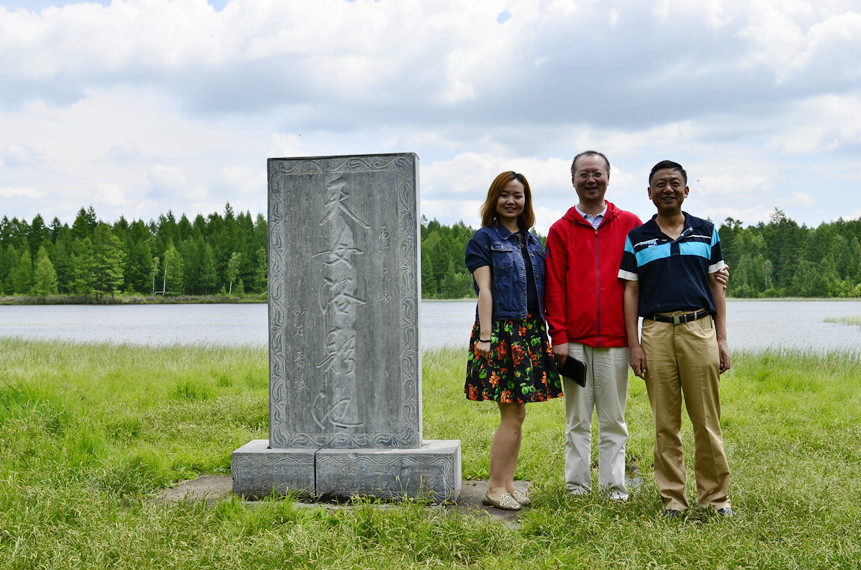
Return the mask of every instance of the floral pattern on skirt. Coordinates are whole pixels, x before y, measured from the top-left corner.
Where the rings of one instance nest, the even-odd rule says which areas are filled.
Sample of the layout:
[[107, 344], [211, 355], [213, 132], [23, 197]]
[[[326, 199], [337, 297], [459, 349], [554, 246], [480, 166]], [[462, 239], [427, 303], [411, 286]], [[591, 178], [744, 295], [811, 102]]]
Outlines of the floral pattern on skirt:
[[540, 402], [563, 395], [561, 378], [556, 366], [542, 320], [528, 315], [526, 319], [503, 319], [494, 321], [491, 336], [491, 353], [488, 360], [477, 353], [475, 346], [480, 332], [478, 320], [473, 326], [469, 346], [465, 392], [468, 400], [488, 400], [503, 403], [521, 403]]

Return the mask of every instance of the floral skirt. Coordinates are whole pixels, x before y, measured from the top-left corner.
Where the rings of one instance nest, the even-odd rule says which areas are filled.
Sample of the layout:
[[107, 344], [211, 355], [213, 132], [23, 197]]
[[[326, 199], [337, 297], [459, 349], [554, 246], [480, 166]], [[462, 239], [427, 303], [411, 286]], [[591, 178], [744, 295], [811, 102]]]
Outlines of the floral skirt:
[[479, 324], [477, 320], [473, 326], [469, 346], [465, 392], [468, 400], [488, 400], [503, 403], [521, 403], [540, 402], [563, 395], [562, 384], [542, 320], [528, 315], [526, 319], [503, 319], [494, 321], [491, 336], [491, 351], [489, 359], [481, 356], [476, 352], [475, 345], [479, 338]]

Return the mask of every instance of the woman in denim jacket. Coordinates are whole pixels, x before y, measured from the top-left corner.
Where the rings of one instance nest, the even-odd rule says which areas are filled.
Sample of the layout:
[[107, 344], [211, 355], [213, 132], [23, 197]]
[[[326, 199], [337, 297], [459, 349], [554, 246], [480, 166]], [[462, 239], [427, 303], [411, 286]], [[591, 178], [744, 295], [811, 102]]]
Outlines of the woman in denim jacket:
[[544, 251], [540, 240], [527, 230], [535, 223], [529, 184], [523, 175], [509, 171], [498, 175], [491, 185], [482, 209], [482, 226], [469, 241], [466, 252], [466, 265], [473, 275], [475, 288], [478, 294], [477, 315], [470, 339], [465, 392], [469, 400], [490, 400], [498, 403], [501, 419], [491, 444], [489, 486], [482, 502], [506, 510], [517, 510], [530, 503], [529, 496], [514, 488], [514, 476], [520, 445], [526, 403], [544, 401], [562, 395], [561, 379], [557, 371], [543, 321], [543, 302], [545, 271]]

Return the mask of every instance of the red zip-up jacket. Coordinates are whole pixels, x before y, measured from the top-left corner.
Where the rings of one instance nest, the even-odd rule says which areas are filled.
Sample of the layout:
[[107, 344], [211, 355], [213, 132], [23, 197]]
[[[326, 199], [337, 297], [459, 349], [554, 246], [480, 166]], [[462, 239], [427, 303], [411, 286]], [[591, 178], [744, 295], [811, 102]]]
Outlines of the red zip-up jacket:
[[574, 342], [597, 348], [626, 347], [627, 341], [623, 310], [624, 284], [617, 277], [628, 231], [643, 224], [635, 214], [621, 210], [607, 200], [607, 211], [597, 230], [578, 213], [576, 207], [571, 207], [564, 216], [550, 227], [546, 243], [545, 311], [552, 345]]

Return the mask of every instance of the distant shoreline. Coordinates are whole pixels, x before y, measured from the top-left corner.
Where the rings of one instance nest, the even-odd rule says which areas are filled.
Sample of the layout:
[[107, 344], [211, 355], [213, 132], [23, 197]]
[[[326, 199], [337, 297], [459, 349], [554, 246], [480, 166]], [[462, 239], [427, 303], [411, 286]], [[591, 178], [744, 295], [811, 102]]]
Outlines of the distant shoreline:
[[[163, 296], [159, 295], [153, 296], [132, 295], [104, 296], [100, 298], [71, 295], [52, 295], [45, 297], [21, 296], [0, 296], [0, 306], [19, 305], [131, 305], [154, 304], [243, 304], [268, 303], [267, 295], [252, 295], [239, 297], [234, 295], [211, 295], [197, 296], [189, 295]], [[809, 298], [799, 297], [737, 298], [728, 296], [728, 300], [743, 302], [748, 301], [816, 301], [857, 302], [860, 298], [852, 297], [813, 297]], [[422, 302], [432, 303], [443, 302], [476, 302], [476, 298], [454, 298], [450, 299], [430, 298], [421, 298]]]
[[230, 304], [267, 303], [267, 295], [252, 295], [242, 297], [231, 295], [214, 295], [194, 296], [188, 295], [166, 296], [157, 295], [153, 296], [131, 295], [91, 297], [72, 295], [50, 295], [46, 297], [18, 296], [0, 296], [0, 305], [116, 305], [167, 304]]

